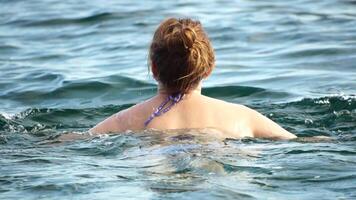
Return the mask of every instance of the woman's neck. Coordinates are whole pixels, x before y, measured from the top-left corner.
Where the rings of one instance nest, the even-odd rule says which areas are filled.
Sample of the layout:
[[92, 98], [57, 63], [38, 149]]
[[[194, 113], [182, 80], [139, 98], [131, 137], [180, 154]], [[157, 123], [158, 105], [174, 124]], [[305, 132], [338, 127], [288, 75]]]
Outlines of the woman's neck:
[[[166, 88], [161, 85], [159, 85], [158, 88], [157, 95], [164, 96], [170, 95], [171, 93]], [[201, 92], [201, 84], [198, 85], [198, 86], [193, 89], [189, 90], [189, 92], [184, 95], [187, 96], [188, 96], [192, 94], [199, 94], [200, 96]]]

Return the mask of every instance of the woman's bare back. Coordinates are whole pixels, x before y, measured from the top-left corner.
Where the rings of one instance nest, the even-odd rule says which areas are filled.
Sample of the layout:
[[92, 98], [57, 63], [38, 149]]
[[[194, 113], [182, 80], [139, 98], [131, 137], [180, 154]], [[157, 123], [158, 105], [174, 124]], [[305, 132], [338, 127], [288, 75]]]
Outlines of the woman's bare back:
[[285, 130], [275, 123], [257, 112], [243, 105], [234, 104], [212, 98], [194, 92], [183, 97], [181, 101], [173, 106], [169, 111], [162, 115], [154, 118], [145, 128], [145, 122], [157, 108], [166, 97], [165, 95], [158, 95], [146, 101], [136, 105], [128, 109], [115, 114], [89, 131], [93, 133], [122, 132], [129, 130], [155, 129], [160, 130], [185, 129], [204, 129], [209, 128], [218, 130], [222, 132], [224, 137], [234, 138], [251, 137], [276, 138], [281, 139], [290, 139], [295, 137], [294, 135]]

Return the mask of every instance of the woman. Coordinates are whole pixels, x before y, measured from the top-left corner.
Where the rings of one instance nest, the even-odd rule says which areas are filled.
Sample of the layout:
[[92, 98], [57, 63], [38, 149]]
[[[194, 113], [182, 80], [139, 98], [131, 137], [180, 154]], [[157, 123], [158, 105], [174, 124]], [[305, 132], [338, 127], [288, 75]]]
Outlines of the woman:
[[250, 137], [286, 139], [296, 138], [296, 136], [290, 133], [269, 119], [257, 112], [245, 106], [229, 103], [208, 97], [201, 94], [201, 81], [210, 75], [215, 65], [215, 58], [213, 49], [209, 40], [200, 22], [189, 19], [179, 19], [171, 18], [162, 22], [156, 30], [149, 50], [150, 68], [156, 81], [158, 82], [158, 91], [156, 95], [150, 99], [113, 115], [97, 125], [89, 131], [94, 134], [117, 132], [122, 132], [128, 130], [133, 130], [154, 129], [161, 130], [184, 129], [208, 129], [219, 130], [223, 137], [235, 138]]

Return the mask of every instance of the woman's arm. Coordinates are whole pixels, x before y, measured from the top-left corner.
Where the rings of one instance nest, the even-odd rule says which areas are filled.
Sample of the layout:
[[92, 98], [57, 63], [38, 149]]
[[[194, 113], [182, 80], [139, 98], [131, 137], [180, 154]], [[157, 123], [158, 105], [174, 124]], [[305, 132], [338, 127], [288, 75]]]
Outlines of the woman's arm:
[[115, 115], [113, 115], [103, 121], [99, 123], [95, 126], [89, 130], [89, 133], [94, 134], [103, 134], [111, 132], [116, 128], [114, 124], [115, 124]]
[[280, 126], [276, 123], [255, 110], [249, 108], [250, 112], [250, 121], [254, 136], [254, 137], [261, 138], [282, 139], [292, 139], [297, 138], [297, 136], [289, 132]]

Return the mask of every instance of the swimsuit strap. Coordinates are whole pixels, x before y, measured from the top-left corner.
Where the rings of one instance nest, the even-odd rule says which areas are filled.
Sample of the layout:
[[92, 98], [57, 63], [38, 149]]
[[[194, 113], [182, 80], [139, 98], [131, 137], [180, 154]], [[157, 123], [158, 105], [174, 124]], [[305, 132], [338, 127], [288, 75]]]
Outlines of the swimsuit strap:
[[[183, 95], [184, 94], [178, 93], [174, 93], [176, 94], [169, 95], [165, 101], [163, 101], [160, 105], [151, 115], [144, 123], [145, 127], [147, 127], [147, 126], [154, 118], [159, 116], [167, 112], [176, 104], [182, 99]], [[165, 109], [165, 107], [171, 100], [171, 104], [169, 104]]]

